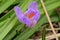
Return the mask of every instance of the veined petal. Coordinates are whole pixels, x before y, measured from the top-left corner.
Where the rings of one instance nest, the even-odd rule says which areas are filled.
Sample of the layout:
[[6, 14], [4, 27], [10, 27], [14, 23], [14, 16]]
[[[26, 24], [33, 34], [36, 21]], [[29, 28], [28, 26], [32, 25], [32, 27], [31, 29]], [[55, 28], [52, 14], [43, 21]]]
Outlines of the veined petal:
[[33, 2], [29, 5], [28, 9], [32, 9], [37, 10], [38, 8], [38, 6], [36, 2], [35, 1]]

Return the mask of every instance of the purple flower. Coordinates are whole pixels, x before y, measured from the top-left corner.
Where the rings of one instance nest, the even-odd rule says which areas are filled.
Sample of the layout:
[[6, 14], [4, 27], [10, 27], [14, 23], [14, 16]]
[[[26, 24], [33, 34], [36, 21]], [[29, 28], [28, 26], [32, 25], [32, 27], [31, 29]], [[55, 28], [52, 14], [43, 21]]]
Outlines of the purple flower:
[[17, 6], [14, 7], [14, 10], [18, 19], [18, 20], [24, 24], [26, 24], [26, 26], [31, 27], [35, 26], [40, 17], [40, 13], [39, 12], [37, 3], [35, 2], [36, 1], [32, 2], [29, 6], [27, 11], [23, 14], [20, 8]]

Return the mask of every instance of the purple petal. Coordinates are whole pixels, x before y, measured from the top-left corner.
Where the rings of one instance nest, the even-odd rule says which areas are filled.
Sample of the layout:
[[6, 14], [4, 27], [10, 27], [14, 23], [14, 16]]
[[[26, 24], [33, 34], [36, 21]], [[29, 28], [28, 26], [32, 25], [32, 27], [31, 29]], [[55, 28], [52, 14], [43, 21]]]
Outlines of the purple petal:
[[21, 10], [17, 5], [16, 7], [15, 5], [14, 10], [16, 14], [16, 15], [21, 16], [19, 15], [23, 15]]
[[35, 11], [36, 15], [32, 17], [32, 19], [38, 21], [40, 17], [40, 15], [39, 11]]
[[35, 11], [36, 10], [30, 9], [28, 10], [25, 12], [24, 11], [24, 15], [27, 14], [29, 15], [30, 13]]
[[35, 1], [33, 2], [29, 5], [28, 9], [32, 9], [37, 10], [38, 8], [38, 6], [36, 2]]
[[23, 20], [24, 15], [22, 14], [21, 9], [17, 6], [15, 6], [14, 9], [15, 12], [17, 17], [20, 22], [24, 23]]
[[26, 17], [23, 18], [24, 24], [26, 24], [26, 26], [30, 27], [32, 24], [32, 22]]

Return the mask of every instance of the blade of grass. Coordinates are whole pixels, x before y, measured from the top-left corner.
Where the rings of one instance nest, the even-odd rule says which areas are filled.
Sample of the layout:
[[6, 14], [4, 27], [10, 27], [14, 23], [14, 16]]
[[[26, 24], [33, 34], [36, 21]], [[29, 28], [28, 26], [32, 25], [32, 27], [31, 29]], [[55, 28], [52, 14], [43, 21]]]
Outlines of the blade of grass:
[[17, 0], [15, 0], [11, 1], [13, 0], [8, 0], [8, 1], [1, 5], [0, 8], [0, 14], [12, 4]]
[[[54, 3], [60, 0], [48, 0], [44, 2], [46, 6]], [[39, 6], [38, 4], [39, 8], [41, 7], [40, 2], [39, 0]]]
[[6, 22], [10, 19], [7, 19], [5, 20], [0, 23], [0, 29]]
[[46, 40], [46, 37], [45, 39], [46, 35], [46, 31], [45, 26], [42, 31], [42, 40]]
[[12, 20], [10, 24], [7, 26], [6, 27], [4, 30], [4, 32], [3, 30], [0, 34], [0, 40], [2, 40], [6, 35], [12, 28], [15, 24], [17, 21], [17, 19], [15, 17], [14, 20]]
[[10, 34], [9, 32], [8, 35], [2, 40], [11, 40], [16, 34], [16, 30], [20, 31], [24, 26], [22, 23], [21, 25], [19, 25], [12, 30], [11, 30]]
[[7, 27], [8, 24], [9, 26], [9, 23], [13, 20], [14, 16], [14, 13], [11, 18], [9, 18], [5, 24], [0, 28], [0, 33], [1, 33], [3, 29]]

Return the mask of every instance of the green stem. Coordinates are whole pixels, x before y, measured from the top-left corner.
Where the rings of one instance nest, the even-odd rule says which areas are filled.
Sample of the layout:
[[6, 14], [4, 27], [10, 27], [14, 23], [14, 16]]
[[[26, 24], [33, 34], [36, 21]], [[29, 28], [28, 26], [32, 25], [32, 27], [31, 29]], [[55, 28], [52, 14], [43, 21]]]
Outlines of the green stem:
[[46, 37], [45, 39], [46, 35], [46, 31], [45, 26], [42, 31], [42, 40], [46, 40]]

